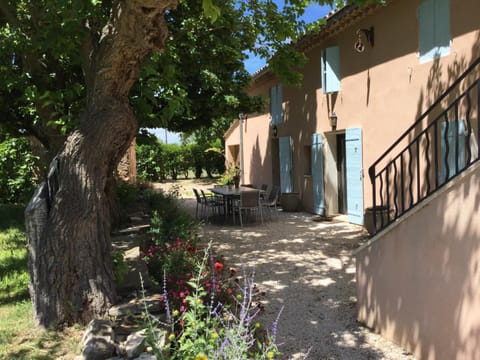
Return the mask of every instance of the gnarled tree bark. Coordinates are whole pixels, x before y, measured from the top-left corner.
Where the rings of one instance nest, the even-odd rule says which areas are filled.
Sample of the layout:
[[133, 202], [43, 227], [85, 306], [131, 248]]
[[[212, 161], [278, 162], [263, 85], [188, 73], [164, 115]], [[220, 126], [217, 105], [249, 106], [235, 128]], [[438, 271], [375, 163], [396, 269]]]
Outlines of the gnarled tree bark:
[[81, 117], [79, 128], [68, 137], [62, 150], [51, 164], [48, 179], [37, 191], [26, 210], [27, 235], [29, 242], [29, 267], [31, 278], [30, 290], [36, 323], [42, 327], [53, 328], [74, 323], [86, 323], [94, 317], [103, 315], [115, 301], [116, 295], [111, 259], [110, 222], [108, 199], [108, 181], [138, 130], [137, 121], [129, 105], [128, 92], [138, 78], [142, 59], [152, 51], [163, 49], [167, 33], [164, 12], [176, 6], [176, 0], [122, 0], [113, 2], [110, 19], [98, 40], [90, 49], [86, 69], [87, 94], [86, 109]]

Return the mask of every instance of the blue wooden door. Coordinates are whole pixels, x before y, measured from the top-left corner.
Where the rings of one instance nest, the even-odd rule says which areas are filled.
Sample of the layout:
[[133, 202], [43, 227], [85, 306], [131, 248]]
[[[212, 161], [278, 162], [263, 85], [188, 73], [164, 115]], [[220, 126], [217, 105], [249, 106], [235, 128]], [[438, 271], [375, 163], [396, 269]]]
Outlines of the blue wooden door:
[[312, 159], [312, 167], [313, 197], [313, 213], [321, 215], [325, 215], [324, 183], [323, 160], [322, 142], [323, 143], [322, 135], [318, 133], [314, 133], [312, 136], [312, 149], [311, 153]]
[[280, 167], [280, 185], [282, 193], [293, 192], [293, 185], [292, 170], [293, 172], [292, 163], [292, 157], [291, 136], [279, 137], [279, 145]]
[[[457, 172], [457, 167], [460, 172], [465, 166], [465, 150], [466, 134], [464, 122], [460, 120], [461, 121], [449, 121], [447, 130], [446, 122], [442, 122], [441, 131], [441, 166], [440, 183], [442, 183], [454, 176]], [[445, 136], [448, 141], [448, 154], [447, 151], [447, 143], [445, 140]], [[448, 176], [447, 173], [447, 164], [448, 166]], [[457, 129], [455, 128], [455, 124], [457, 124]]]
[[352, 128], [346, 130], [345, 139], [346, 163], [347, 208], [348, 221], [356, 224], [363, 225], [363, 177], [362, 154], [362, 133], [360, 128]]

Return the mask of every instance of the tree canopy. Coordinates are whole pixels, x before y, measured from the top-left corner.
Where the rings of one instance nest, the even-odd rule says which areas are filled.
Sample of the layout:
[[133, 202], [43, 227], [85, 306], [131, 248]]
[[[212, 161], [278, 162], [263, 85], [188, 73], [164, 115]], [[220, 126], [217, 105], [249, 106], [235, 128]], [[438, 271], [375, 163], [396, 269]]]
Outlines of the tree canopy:
[[[176, 10], [167, 13], [166, 18], [170, 33], [165, 51], [161, 54], [155, 53], [145, 59], [140, 78], [131, 91], [131, 103], [142, 127], [162, 126], [178, 131], [189, 131], [212, 122], [215, 117], [249, 109], [253, 104], [243, 92], [250, 79], [243, 66], [246, 49], [268, 57], [274, 47], [299, 32], [290, 6], [281, 13], [273, 2], [256, 1], [238, 2], [221, 0], [209, 6], [207, 0], [181, 1]], [[5, 86], [0, 89], [0, 124], [4, 130], [14, 134], [28, 134], [34, 136], [53, 154], [57, 152], [68, 134], [78, 125], [79, 116], [85, 105], [87, 75], [86, 60], [90, 57], [91, 44], [99, 40], [115, 1], [85, 0], [54, 1], [50, 0], [11, 0], [0, 2], [0, 50], [4, 55], [0, 61], [0, 80]], [[216, 8], [221, 14], [213, 23], [204, 12], [215, 13]], [[257, 40], [261, 36], [262, 46]]]
[[[287, 45], [308, 29], [299, 19], [309, 2], [304, 0], [287, 2], [281, 10], [273, 1], [258, 0], [232, 1], [185, 0], [179, 3], [177, 9], [167, 13], [166, 18], [170, 34], [163, 54], [154, 53], [145, 60], [140, 78], [131, 91], [131, 103], [142, 127], [166, 127], [175, 131], [191, 131], [199, 127], [209, 125], [215, 117], [228, 116], [258, 108], [259, 99], [250, 99], [243, 91], [250, 78], [244, 68], [245, 50], [269, 59], [272, 70], [280, 73], [290, 82], [298, 81], [298, 74], [291, 70], [303, 62], [303, 56]], [[88, 57], [89, 43], [97, 41], [116, 1], [108, 0], [67, 0], [63, 1], [45, 0], [5, 0], [0, 3], [0, 49], [3, 55], [0, 61], [0, 81], [5, 85], [0, 90], [0, 127], [13, 134], [28, 134], [34, 136], [53, 154], [58, 151], [66, 137], [78, 124], [79, 115], [84, 107], [86, 94], [85, 61]], [[334, 4], [340, 1], [320, 0], [321, 4]], [[367, 0], [358, 0], [361, 4]]]

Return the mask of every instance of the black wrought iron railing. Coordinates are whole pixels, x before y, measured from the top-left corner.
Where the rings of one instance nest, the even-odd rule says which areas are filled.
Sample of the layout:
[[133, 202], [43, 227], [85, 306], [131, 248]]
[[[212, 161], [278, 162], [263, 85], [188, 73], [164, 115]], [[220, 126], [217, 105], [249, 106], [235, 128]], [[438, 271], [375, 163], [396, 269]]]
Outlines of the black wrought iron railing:
[[480, 126], [480, 57], [462, 74], [453, 83], [418, 119], [415, 123], [406, 130], [370, 167], [368, 171], [372, 187], [372, 209], [374, 234], [383, 229], [424, 200], [479, 160]]

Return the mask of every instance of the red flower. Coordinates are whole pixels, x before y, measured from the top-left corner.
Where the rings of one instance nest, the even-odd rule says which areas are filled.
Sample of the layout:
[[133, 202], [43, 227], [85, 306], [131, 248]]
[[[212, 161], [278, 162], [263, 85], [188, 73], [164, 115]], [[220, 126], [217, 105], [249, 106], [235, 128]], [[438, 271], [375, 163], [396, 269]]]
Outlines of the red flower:
[[219, 273], [222, 272], [223, 268], [224, 265], [220, 262], [215, 262], [214, 265], [215, 271]]

